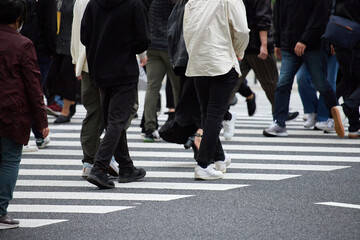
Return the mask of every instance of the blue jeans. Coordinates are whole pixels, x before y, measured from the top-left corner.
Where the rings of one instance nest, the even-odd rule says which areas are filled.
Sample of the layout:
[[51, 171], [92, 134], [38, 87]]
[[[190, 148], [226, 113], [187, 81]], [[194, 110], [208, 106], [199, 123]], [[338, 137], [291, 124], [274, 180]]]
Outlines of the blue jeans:
[[23, 145], [15, 142], [9, 139], [0, 137], [0, 214], [4, 216], [7, 212], [7, 208], [9, 203], [13, 196], [13, 193], [18, 176], [20, 161], [21, 161], [22, 149]]
[[289, 108], [290, 95], [295, 75], [304, 62], [309, 69], [312, 76], [312, 82], [317, 90], [322, 94], [326, 105], [329, 110], [337, 104], [335, 93], [326, 79], [327, 71], [327, 57], [325, 52], [321, 51], [305, 51], [304, 55], [300, 57], [296, 56], [294, 52], [291, 51], [281, 50], [282, 58], [282, 62], [280, 71], [279, 82], [278, 82], [275, 94], [275, 101], [274, 120], [280, 127], [285, 127], [285, 120], [286, 120]]
[[[306, 64], [302, 64], [301, 68], [298, 71], [296, 76], [297, 76], [298, 91], [304, 108], [304, 113], [317, 113], [317, 117], [318, 121], [327, 121], [330, 113], [324, 102], [323, 98], [321, 93], [319, 99], [317, 96], [317, 91], [312, 83], [311, 73], [309, 69]], [[335, 92], [336, 85], [336, 81], [339, 65], [336, 59], [336, 56], [328, 56], [327, 79], [329, 83]]]

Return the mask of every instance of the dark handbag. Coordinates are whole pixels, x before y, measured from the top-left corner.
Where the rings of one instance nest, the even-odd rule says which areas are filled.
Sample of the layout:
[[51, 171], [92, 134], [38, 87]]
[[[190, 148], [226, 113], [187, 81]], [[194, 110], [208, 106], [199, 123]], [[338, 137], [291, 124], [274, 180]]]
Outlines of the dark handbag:
[[167, 142], [180, 144], [184, 144], [187, 140], [189, 136], [189, 133], [187, 133], [186, 128], [179, 125], [175, 122], [172, 120], [168, 121], [166, 121], [164, 125], [159, 129], [159, 134], [161, 138]]
[[335, 46], [348, 49], [354, 48], [356, 45], [360, 43], [360, 24], [354, 21], [344, 18], [337, 16], [331, 16], [329, 21], [326, 27], [324, 38]]

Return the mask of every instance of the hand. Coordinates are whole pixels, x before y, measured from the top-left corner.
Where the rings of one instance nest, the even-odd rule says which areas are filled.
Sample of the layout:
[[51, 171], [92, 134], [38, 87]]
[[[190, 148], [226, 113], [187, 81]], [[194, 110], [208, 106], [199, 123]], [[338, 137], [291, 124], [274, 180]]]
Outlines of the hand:
[[330, 47], [331, 55], [335, 55], [336, 54], [334, 46], [333, 47], [332, 43]]
[[263, 60], [267, 60], [265, 59], [269, 56], [268, 55], [267, 45], [261, 45], [260, 50], [260, 55], [259, 53], [258, 58], [262, 59]]
[[306, 45], [300, 42], [298, 42], [295, 47], [294, 50], [294, 51], [297, 56], [301, 56], [304, 55], [305, 49], [306, 49]]
[[140, 66], [143, 67], [147, 64], [148, 57], [147, 56], [144, 58], [140, 58]]
[[275, 56], [279, 59], [281, 60], [282, 56], [281, 53], [281, 49], [277, 47], [275, 47], [274, 52], [275, 52]]
[[82, 80], [82, 76], [80, 75], [81, 76], [77, 76], [75, 77], [79, 80]]
[[47, 127], [43, 129], [42, 128], [41, 132], [44, 138], [46, 138], [48, 136], [49, 132], [49, 128]]

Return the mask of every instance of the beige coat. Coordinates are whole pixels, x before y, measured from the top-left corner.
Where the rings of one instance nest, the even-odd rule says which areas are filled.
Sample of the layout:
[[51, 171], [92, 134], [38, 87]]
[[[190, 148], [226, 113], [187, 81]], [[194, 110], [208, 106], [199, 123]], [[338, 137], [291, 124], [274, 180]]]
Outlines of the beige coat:
[[186, 73], [186, 76], [192, 77], [197, 76], [217, 76], [227, 74], [233, 67], [241, 75], [238, 58], [243, 58], [244, 52], [248, 44], [249, 38], [249, 30], [247, 25], [246, 12], [243, 2], [240, 0], [189, 0], [185, 7], [184, 19], [183, 26], [184, 38], [189, 57]]

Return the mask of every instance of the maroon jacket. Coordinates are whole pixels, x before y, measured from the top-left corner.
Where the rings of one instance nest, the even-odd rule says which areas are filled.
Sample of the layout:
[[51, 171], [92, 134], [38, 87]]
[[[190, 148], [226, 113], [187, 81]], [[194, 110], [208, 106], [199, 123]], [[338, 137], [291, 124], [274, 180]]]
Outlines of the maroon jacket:
[[41, 76], [37, 62], [35, 49], [31, 41], [7, 25], [0, 24], [0, 137], [7, 138], [21, 144], [27, 144], [29, 139], [32, 121], [34, 121], [34, 127], [40, 130], [48, 126], [47, 117], [43, 97], [43, 93], [41, 85]]

